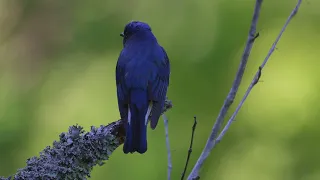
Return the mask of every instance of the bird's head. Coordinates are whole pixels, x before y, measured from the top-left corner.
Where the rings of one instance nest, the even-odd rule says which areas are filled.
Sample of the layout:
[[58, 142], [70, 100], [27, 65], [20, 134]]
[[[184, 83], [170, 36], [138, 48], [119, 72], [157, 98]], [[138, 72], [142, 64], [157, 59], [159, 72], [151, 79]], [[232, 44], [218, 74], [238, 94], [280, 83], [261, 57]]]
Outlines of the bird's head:
[[127, 39], [128, 39], [133, 35], [139, 32], [145, 31], [146, 32], [151, 32], [151, 27], [146, 23], [139, 21], [132, 21], [127, 24], [126, 25], [123, 32], [119, 35], [122, 37], [123, 37], [123, 42], [125, 43]]

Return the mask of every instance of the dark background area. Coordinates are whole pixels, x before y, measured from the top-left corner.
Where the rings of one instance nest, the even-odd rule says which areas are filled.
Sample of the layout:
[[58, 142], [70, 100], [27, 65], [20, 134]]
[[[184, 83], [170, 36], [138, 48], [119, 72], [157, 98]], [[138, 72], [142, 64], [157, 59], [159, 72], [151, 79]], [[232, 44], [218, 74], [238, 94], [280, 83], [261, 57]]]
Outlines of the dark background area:
[[[107, 124], [119, 118], [116, 98], [115, 75], [115, 66], [123, 42], [119, 35], [125, 24], [132, 20], [141, 20], [149, 23], [162, 46], [166, 49], [171, 61], [171, 82], [168, 95], [175, 107], [167, 113], [173, 161], [173, 179], [179, 179], [184, 166], [189, 144], [194, 115], [198, 116], [198, 126], [196, 131], [193, 150], [188, 171], [189, 172], [203, 149], [215, 119], [232, 84], [246, 41], [255, 1], [251, 0], [181, 1], [128, 0], [110, 1], [95, 0], [89, 1], [1, 0], [0, 6], [0, 176], [7, 176], [15, 173], [17, 169], [25, 166], [26, 159], [32, 156], [38, 156], [40, 151], [57, 139], [60, 133], [67, 131], [68, 127], [77, 123], [87, 130], [93, 125]], [[320, 179], [319, 116], [319, 81], [320, 2], [316, 0], [305, 0], [302, 4], [299, 12], [288, 27], [262, 74], [261, 81], [254, 89], [222, 142], [214, 149], [201, 172], [201, 179], [212, 179], [227, 180], [231, 179], [314, 180]], [[103, 166], [94, 168], [91, 179], [165, 179], [167, 172], [167, 157], [162, 119], [155, 131], [148, 130], [148, 138], [149, 148], [146, 154], [124, 155], [120, 146]], [[294, 6], [297, 0], [264, 0], [257, 30], [261, 33], [254, 45], [243, 81], [235, 105], [243, 94]]]

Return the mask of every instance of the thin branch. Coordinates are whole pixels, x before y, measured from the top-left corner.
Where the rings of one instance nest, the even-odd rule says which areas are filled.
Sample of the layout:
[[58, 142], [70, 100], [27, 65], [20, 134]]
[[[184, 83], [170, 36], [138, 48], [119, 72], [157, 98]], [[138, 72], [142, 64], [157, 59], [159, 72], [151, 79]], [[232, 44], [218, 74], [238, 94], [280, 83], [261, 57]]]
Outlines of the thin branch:
[[194, 119], [194, 123], [192, 127], [192, 133], [190, 142], [190, 146], [189, 148], [186, 162], [183, 173], [182, 172], [181, 180], [183, 180], [187, 169], [188, 163], [189, 165], [189, 161], [192, 151], [193, 142], [194, 138], [194, 135], [197, 123], [197, 119], [195, 115]]
[[[301, 4], [302, 0], [298, 0], [296, 7], [293, 10], [287, 20], [285, 24], [281, 30], [280, 33], [276, 39], [263, 62], [259, 68], [252, 81], [244, 96], [239, 104], [236, 109], [236, 110], [228, 121], [227, 125], [224, 128], [216, 140], [213, 140], [211, 149], [210, 150], [219, 142], [220, 142], [224, 135], [231, 125], [243, 104], [250, 93], [254, 86], [258, 83], [261, 76], [262, 70], [268, 61], [271, 55], [274, 51], [276, 48], [276, 46], [280, 39], [283, 33], [291, 20], [298, 11], [299, 8]], [[200, 176], [192, 176], [191, 178], [193, 179]], [[193, 174], [191, 173], [189, 177]], [[258, 2], [258, 0], [257, 0], [257, 4]], [[201, 158], [200, 156], [199, 160]]]
[[[12, 176], [14, 180], [21, 180], [28, 179], [36, 180], [40, 179], [53, 180], [59, 179], [70, 180], [76, 179], [83, 180], [90, 176], [91, 171], [95, 165], [103, 165], [105, 160], [108, 160], [113, 151], [124, 142], [125, 134], [124, 123], [121, 119], [117, 121], [113, 122], [106, 126], [94, 127], [92, 125], [90, 132], [85, 132], [82, 127], [77, 125], [69, 127], [69, 131], [60, 134], [60, 141], [55, 141], [52, 147], [48, 146], [41, 152], [39, 157], [28, 158], [26, 167], [18, 170], [16, 174]], [[166, 111], [172, 107], [171, 101], [167, 100], [163, 112]], [[0, 178], [1, 180], [10, 179], [12, 177], [4, 178]]]
[[229, 93], [226, 98], [214, 125], [211, 133], [209, 138], [208, 139], [205, 147], [202, 153], [192, 171], [188, 178], [188, 180], [196, 179], [199, 175], [199, 171], [201, 168], [205, 160], [206, 160], [210, 153], [213, 147], [214, 143], [214, 141], [219, 131], [227, 112], [229, 109], [234, 100], [241, 82], [246, 66], [248, 59], [250, 53], [254, 42], [257, 37], [259, 36], [256, 32], [256, 27], [258, 20], [260, 12], [261, 6], [263, 0], [256, 0], [256, 3], [253, 16], [252, 21], [247, 40], [246, 46], [244, 50], [240, 64], [234, 81]]
[[168, 123], [168, 119], [164, 113], [162, 116], [164, 121], [165, 133], [166, 141], [166, 145], [168, 157], [168, 166], [167, 179], [170, 180], [171, 178], [172, 165], [171, 154], [170, 148], [169, 137]]
[[259, 81], [262, 71], [262, 70], [268, 61], [270, 57], [274, 51], [276, 47], [276, 46], [280, 39], [283, 33], [293, 17], [295, 16], [301, 4], [302, 0], [298, 0], [298, 1], [295, 7], [292, 11], [285, 24], [281, 30], [275, 41], [269, 51], [266, 57], [260, 66], [253, 79], [244, 96], [241, 101], [237, 107], [235, 111], [222, 131], [216, 140], [215, 144], [219, 143], [231, 125], [239, 111], [242, 106], [253, 88]]

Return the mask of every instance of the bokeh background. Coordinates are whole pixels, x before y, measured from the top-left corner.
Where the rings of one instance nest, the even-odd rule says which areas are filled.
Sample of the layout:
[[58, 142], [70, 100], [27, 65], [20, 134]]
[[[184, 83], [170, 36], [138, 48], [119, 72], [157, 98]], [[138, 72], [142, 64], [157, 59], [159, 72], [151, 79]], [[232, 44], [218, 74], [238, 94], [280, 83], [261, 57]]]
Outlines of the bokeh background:
[[[114, 74], [117, 58], [122, 47], [122, 41], [119, 35], [125, 24], [131, 20], [141, 20], [149, 23], [159, 41], [166, 49], [171, 61], [172, 74], [168, 96], [173, 102], [174, 108], [168, 112], [171, 144], [173, 160], [173, 179], [179, 179], [184, 166], [189, 144], [194, 115], [198, 116], [198, 125], [195, 136], [194, 145], [188, 172], [195, 163], [203, 148], [222, 104], [231, 86], [246, 40], [255, 2], [254, 0], [217, 0], [213, 1], [177, 0], [134, 0], [105, 1], [101, 0], [84, 1], [24, 0], [0, 0], [0, 176], [7, 176], [15, 173], [17, 169], [25, 166], [26, 159], [32, 156], [37, 156], [40, 151], [57, 139], [60, 133], [66, 131], [70, 125], [80, 124], [88, 130], [91, 125], [97, 126], [109, 123], [119, 118], [117, 106]], [[228, 133], [220, 144], [214, 149], [201, 172], [201, 179], [290, 180], [320, 180], [320, 115], [319, 111], [320, 71], [319, 51], [320, 33], [320, 0], [304, 0], [297, 16], [292, 20], [265, 69], [261, 78], [262, 82], [255, 87]], [[110, 160], [100, 167], [94, 167], [91, 180], [110, 179], [165, 179], [167, 172], [167, 158], [163, 123], [154, 131], [148, 130], [149, 151], [145, 154], [124, 155], [121, 147], [114, 152]], [[260, 36], [254, 44], [245, 75], [235, 103], [239, 101], [295, 4], [297, 0], [268, 0], [263, 3], [258, 28]]]

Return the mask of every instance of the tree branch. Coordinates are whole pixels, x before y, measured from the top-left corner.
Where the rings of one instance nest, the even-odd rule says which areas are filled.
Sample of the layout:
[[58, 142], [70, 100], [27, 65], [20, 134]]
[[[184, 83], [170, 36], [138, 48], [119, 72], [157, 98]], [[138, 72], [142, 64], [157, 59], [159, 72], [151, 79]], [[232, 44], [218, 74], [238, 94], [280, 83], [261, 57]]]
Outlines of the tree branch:
[[169, 138], [168, 122], [168, 119], [164, 113], [162, 116], [164, 121], [165, 133], [166, 140], [166, 144], [168, 159], [168, 166], [167, 179], [170, 180], [171, 178], [172, 164], [170, 147]]
[[262, 3], [262, 0], [256, 0], [256, 3], [253, 16], [251, 25], [245, 49], [244, 50], [240, 64], [234, 81], [229, 93], [226, 98], [214, 125], [211, 133], [208, 139], [205, 147], [202, 153], [188, 178], [188, 180], [196, 179], [199, 175], [199, 171], [205, 161], [209, 155], [213, 147], [214, 143], [214, 141], [219, 131], [227, 112], [232, 104], [234, 100], [241, 82], [246, 66], [253, 44], [255, 40], [258, 36], [258, 34], [256, 34], [256, 28], [261, 7]]
[[187, 167], [189, 163], [189, 161], [192, 151], [194, 136], [195, 131], [197, 123], [197, 119], [195, 115], [194, 117], [194, 123], [192, 127], [192, 132], [191, 137], [190, 144], [189, 148], [186, 162], [181, 178], [181, 180], [184, 180], [184, 177], [187, 170]]
[[[302, 0], [298, 0], [297, 4], [291, 13], [282, 29], [281, 29], [280, 33], [273, 44], [266, 57], [260, 66], [253, 79], [244, 96], [226, 125], [223, 129], [219, 136], [215, 139], [210, 137], [208, 141], [210, 140], [210, 146], [208, 147], [206, 146], [204, 150], [207, 153], [205, 157], [203, 154], [205, 153], [202, 153], [198, 160], [198, 161], [190, 175], [188, 179], [195, 179], [199, 177], [198, 173], [204, 161], [207, 157], [211, 151], [214, 146], [218, 143], [219, 143], [231, 125], [243, 104], [253, 88], [258, 82], [261, 76], [262, 70], [268, 61], [270, 56], [274, 52], [275, 48], [287, 26], [291, 20], [297, 12], [301, 4]], [[252, 43], [254, 42], [249, 40], [251, 35], [252, 35], [253, 26], [255, 26], [257, 21], [259, 12], [262, 2], [262, 0], [257, 0], [256, 2], [256, 6], [254, 16], [252, 23], [246, 48], [247, 50], [248, 44]], [[241, 85], [240, 84], [236, 85], [236, 80], [239, 78], [241, 79], [242, 77], [238, 77], [238, 72], [236, 78], [236, 79], [232, 87], [237, 86]], [[241, 61], [239, 69], [241, 69], [242, 64], [244, 60], [245, 52]], [[215, 127], [219, 119], [220, 113], [216, 122]], [[228, 101], [229, 93], [228, 97], [227, 97], [226, 101]], [[254, 21], [255, 17], [256, 14], [256, 21]], [[217, 128], [217, 132], [219, 129], [221, 128]], [[230, 93], [233, 90], [231, 89]], [[236, 89], [235, 94], [237, 91]]]
[[[105, 160], [108, 160], [112, 152], [124, 142], [125, 135], [124, 122], [122, 119], [108, 124], [107, 126], [93, 127], [92, 125], [90, 132], [85, 132], [82, 127], [77, 125], [69, 127], [69, 131], [60, 134], [60, 141], [55, 141], [52, 147], [47, 146], [41, 153], [39, 157], [28, 158], [26, 167], [18, 170], [16, 174], [12, 176], [14, 180], [50, 180], [65, 179], [63, 180], [84, 179], [90, 178], [90, 173], [94, 166], [99, 165], [103, 165]], [[172, 103], [168, 99], [166, 101], [163, 113], [172, 108]], [[10, 180], [11, 176], [7, 178], [0, 178], [3, 180], [7, 179]]]
[[262, 63], [259, 67], [258, 72], [257, 70], [256, 74], [251, 82], [251, 83], [241, 101], [237, 107], [235, 111], [228, 121], [228, 122], [216, 140], [214, 144], [214, 145], [220, 142], [224, 135], [231, 125], [239, 111], [242, 106], [253, 88], [259, 81], [262, 71], [262, 70], [268, 61], [270, 57], [274, 51], [276, 47], [276, 46], [280, 39], [283, 33], [293, 17], [295, 16], [301, 4], [302, 0], [298, 0], [298, 1], [295, 8], [293, 9], [286, 22], [269, 51], [266, 57]]

